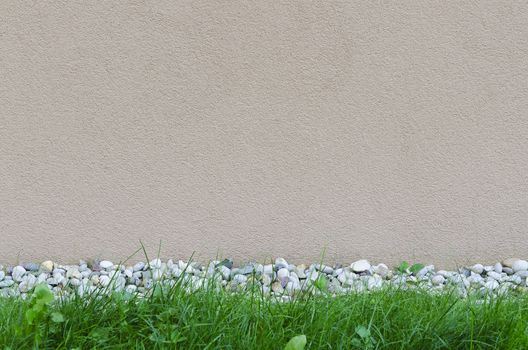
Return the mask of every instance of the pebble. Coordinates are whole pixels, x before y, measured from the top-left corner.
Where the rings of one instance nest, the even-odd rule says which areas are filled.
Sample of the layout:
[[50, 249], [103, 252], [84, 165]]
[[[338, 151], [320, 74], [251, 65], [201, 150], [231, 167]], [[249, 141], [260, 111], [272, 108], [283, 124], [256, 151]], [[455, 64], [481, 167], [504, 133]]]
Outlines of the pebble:
[[503, 267], [501, 263], [499, 262], [494, 265], [494, 271], [497, 273], [502, 273], [503, 271]]
[[133, 267], [133, 271], [136, 272], [141, 271], [145, 268], [146, 264], [143, 262], [140, 262], [136, 263]]
[[27, 272], [25, 268], [21, 266], [15, 266], [13, 269], [11, 274], [15, 282], [21, 282], [23, 277], [26, 273]]
[[469, 270], [477, 274], [482, 274], [484, 271], [484, 266], [481, 264], [476, 264], [469, 268]]
[[373, 267], [373, 272], [377, 274], [382, 277], [386, 277], [389, 273], [390, 271], [387, 265], [386, 265], [382, 263]]
[[516, 272], [528, 270], [528, 261], [524, 260], [517, 260], [513, 262], [511, 267], [514, 273]]
[[[151, 269], [161, 269], [162, 265], [162, 261], [158, 258], [158, 259], [151, 260], [149, 264]], [[102, 267], [104, 266], [102, 265], [101, 265]]]
[[35, 263], [26, 263], [22, 265], [27, 271], [31, 271], [34, 272], [39, 270], [40, 265]]
[[273, 273], [273, 265], [269, 264], [263, 266], [263, 273], [265, 274], [272, 275]]
[[289, 265], [287, 261], [283, 258], [276, 258], [275, 260], [274, 267], [275, 265], [275, 270], [278, 270], [282, 268], [288, 268]]
[[491, 271], [487, 273], [487, 277], [488, 276], [493, 279], [499, 281], [503, 278], [502, 277], [501, 273], [498, 273], [494, 271]]
[[437, 274], [432, 277], [431, 281], [433, 285], [440, 285], [444, 284], [445, 280], [445, 277], [443, 275]]
[[358, 260], [351, 264], [350, 266], [354, 272], [363, 272], [368, 270], [371, 268], [371, 264], [366, 260]]
[[104, 260], [100, 262], [99, 261], [99, 266], [103, 269], [107, 270], [112, 268], [115, 265], [110, 261]]

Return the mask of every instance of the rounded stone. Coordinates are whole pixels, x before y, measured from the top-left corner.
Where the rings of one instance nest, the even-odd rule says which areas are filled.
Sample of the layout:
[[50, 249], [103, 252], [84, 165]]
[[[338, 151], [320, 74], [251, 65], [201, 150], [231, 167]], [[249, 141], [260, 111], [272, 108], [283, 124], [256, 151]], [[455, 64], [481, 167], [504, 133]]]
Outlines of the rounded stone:
[[15, 266], [13, 269], [12, 274], [11, 274], [15, 282], [21, 282], [23, 277], [26, 273], [27, 272], [25, 268], [21, 266]]
[[487, 273], [487, 276], [495, 280], [500, 281], [502, 277], [502, 275], [501, 274], [494, 271], [491, 271]]
[[143, 270], [145, 266], [145, 263], [143, 262], [140, 262], [136, 263], [133, 267], [133, 271], [136, 272]]
[[284, 278], [289, 277], [290, 273], [287, 268], [282, 268], [277, 271], [277, 278], [280, 279]]
[[505, 267], [512, 268], [514, 262], [520, 259], [514, 258], [507, 258], [502, 261], [502, 265]]
[[514, 273], [516, 272], [528, 270], [528, 261], [524, 260], [517, 260], [513, 262], [511, 267]]
[[22, 265], [27, 271], [31, 271], [34, 272], [39, 270], [40, 265], [35, 263], [26, 263]]
[[162, 261], [158, 258], [151, 261], [150, 261], [149, 265], [151, 269], [160, 269], [162, 265]]
[[501, 263], [499, 262], [495, 264], [493, 270], [497, 273], [502, 273], [503, 269], [503, 267]]
[[274, 265], [276, 270], [278, 270], [282, 268], [288, 268], [289, 265], [287, 261], [283, 258], [279, 258], [281, 257], [277, 258], [276, 257]]
[[350, 266], [354, 272], [363, 272], [368, 270], [371, 268], [371, 264], [366, 260], [359, 260], [351, 264], [351, 266]]
[[382, 277], [384, 277], [388, 275], [390, 271], [387, 265], [386, 265], [382, 263], [373, 267], [373, 272], [381, 276]]
[[471, 271], [477, 274], [482, 274], [484, 271], [484, 266], [481, 264], [475, 264], [469, 268], [470, 270]]
[[441, 275], [437, 274], [432, 277], [431, 281], [433, 285], [442, 285], [445, 281], [445, 277]]
[[110, 261], [104, 260], [100, 262], [99, 265], [102, 269], [109, 269], [113, 267], [115, 265]]

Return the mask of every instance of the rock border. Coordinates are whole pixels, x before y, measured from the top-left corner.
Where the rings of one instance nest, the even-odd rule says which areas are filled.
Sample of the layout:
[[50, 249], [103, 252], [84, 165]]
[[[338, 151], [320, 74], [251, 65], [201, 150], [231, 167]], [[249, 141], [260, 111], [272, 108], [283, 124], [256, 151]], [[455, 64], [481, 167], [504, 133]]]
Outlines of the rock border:
[[283, 258], [276, 258], [273, 264], [250, 263], [235, 268], [230, 259], [212, 261], [207, 264], [191, 262], [155, 259], [147, 263], [139, 262], [132, 266], [121, 264], [115, 264], [108, 260], [96, 261], [90, 264], [82, 260], [76, 265], [62, 265], [47, 260], [40, 264], [30, 263], [5, 268], [0, 265], [0, 297], [20, 297], [25, 300], [37, 284], [46, 284], [56, 297], [65, 297], [73, 295], [84, 295], [101, 291], [105, 293], [120, 292], [142, 296], [148, 295], [157, 282], [167, 285], [173, 285], [179, 281], [185, 282], [185, 289], [194, 290], [209, 286], [234, 292], [256, 288], [264, 294], [286, 301], [304, 292], [316, 294], [333, 295], [373, 291], [388, 286], [394, 286], [405, 289], [420, 288], [435, 293], [454, 290], [461, 298], [473, 293], [483, 296], [528, 291], [528, 261], [515, 258], [506, 259], [493, 265], [477, 264], [460, 268], [456, 271], [436, 270], [433, 265], [424, 266], [419, 264], [411, 266], [405, 263], [393, 270], [383, 263], [373, 265], [367, 260], [358, 260], [347, 266], [338, 264], [331, 266], [322, 264], [298, 265], [290, 264]]

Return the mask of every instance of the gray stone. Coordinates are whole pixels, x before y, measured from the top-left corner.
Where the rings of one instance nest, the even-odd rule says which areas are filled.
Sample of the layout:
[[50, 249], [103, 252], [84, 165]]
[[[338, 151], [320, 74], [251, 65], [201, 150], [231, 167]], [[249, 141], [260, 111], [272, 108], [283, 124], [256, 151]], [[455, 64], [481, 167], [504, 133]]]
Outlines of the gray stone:
[[218, 268], [218, 269], [222, 276], [224, 280], [229, 280], [231, 274], [231, 270], [226, 266], [224, 265], [220, 265]]
[[497, 273], [502, 273], [503, 271], [503, 267], [501, 263], [499, 262], [494, 265], [494, 271]]
[[275, 265], [275, 270], [278, 270], [282, 268], [288, 268], [288, 262], [283, 258], [279, 258], [281, 257], [275, 259], [274, 267]]
[[127, 287], [126, 285], [125, 291], [130, 294], [135, 293], [137, 291], [138, 287], [135, 285], [128, 285]]
[[28, 271], [30, 271], [35, 272], [39, 270], [40, 265], [35, 263], [26, 263], [22, 266]]
[[272, 283], [272, 287], [271, 288], [273, 292], [278, 293], [283, 293], [284, 291], [284, 289], [282, 285], [279, 281], [275, 281], [277, 282]]
[[15, 284], [15, 281], [8, 279], [4, 279], [6, 280], [0, 281], [0, 288], [4, 288], [9, 287]]
[[499, 283], [495, 280], [493, 279], [486, 282], [485, 281], [484, 287], [488, 290], [493, 290], [499, 287]]
[[381, 263], [373, 267], [373, 272], [381, 276], [381, 277], [385, 277], [389, 274], [390, 270], [387, 265]]
[[501, 273], [498, 273], [494, 271], [491, 271], [487, 273], [487, 277], [488, 276], [493, 279], [499, 281], [503, 278], [502, 277]]
[[433, 285], [440, 285], [444, 284], [445, 280], [445, 277], [443, 275], [437, 274], [432, 277], [431, 281]]
[[518, 276], [522, 278], [527, 278], [528, 276], [528, 271], [524, 270], [526, 271], [519, 271], [515, 273], [514, 272], [514, 276]]
[[104, 260], [100, 262], [99, 265], [101, 268], [106, 270], [110, 269], [115, 265], [110, 261]]
[[239, 269], [239, 273], [242, 274], [246, 275], [253, 274], [255, 271], [255, 267], [251, 264], [249, 264]]
[[476, 274], [482, 274], [484, 271], [484, 266], [481, 264], [475, 264], [469, 268], [469, 270]]
[[524, 260], [518, 260], [514, 261], [511, 267], [514, 273], [516, 272], [528, 270], [528, 261]]
[[363, 272], [368, 270], [371, 268], [371, 264], [366, 260], [358, 260], [351, 264], [351, 269], [355, 272]]
[[141, 271], [145, 268], [146, 264], [143, 262], [140, 262], [136, 263], [133, 267], [133, 271], [136, 272]]
[[265, 274], [272, 275], [273, 273], [273, 265], [269, 264], [263, 266], [263, 273]]
[[26, 273], [27, 272], [25, 268], [21, 266], [15, 266], [13, 269], [12, 274], [11, 274], [15, 282], [21, 282], [23, 277]]
[[520, 259], [514, 258], [507, 258], [502, 261], [502, 266], [505, 267], [511, 268], [512, 267], [514, 262]]
[[151, 269], [161, 269], [162, 265], [162, 261], [158, 258], [155, 259], [149, 262], [149, 265]]
[[246, 283], [248, 279], [247, 276], [240, 274], [238, 274], [233, 277], [233, 281], [234, 281], [239, 284], [244, 283]]

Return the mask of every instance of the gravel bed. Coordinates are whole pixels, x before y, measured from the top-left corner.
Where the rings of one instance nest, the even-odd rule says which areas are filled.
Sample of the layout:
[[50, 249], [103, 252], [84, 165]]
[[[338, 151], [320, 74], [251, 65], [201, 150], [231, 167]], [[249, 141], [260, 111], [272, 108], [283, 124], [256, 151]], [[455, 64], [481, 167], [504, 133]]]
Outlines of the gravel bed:
[[81, 261], [76, 265], [60, 265], [48, 260], [40, 264], [32, 263], [6, 267], [0, 265], [0, 297], [20, 297], [25, 299], [37, 284], [47, 284], [57, 297], [103, 292], [123, 291], [130, 294], [146, 295], [157, 282], [167, 285], [174, 285], [179, 280], [190, 290], [211, 286], [235, 292], [256, 288], [266, 295], [273, 296], [285, 301], [304, 292], [331, 295], [372, 291], [388, 286], [397, 286], [401, 288], [422, 288], [434, 293], [438, 292], [453, 291], [464, 297], [471, 293], [477, 293], [483, 296], [528, 291], [528, 261], [511, 257], [493, 265], [478, 264], [461, 268], [455, 271], [438, 270], [432, 265], [425, 266], [417, 265], [409, 266], [405, 264], [394, 270], [382, 263], [373, 266], [368, 260], [358, 260], [347, 266], [337, 264], [333, 266], [317, 264], [305, 265], [292, 265], [282, 258], [276, 258], [273, 264], [250, 263], [234, 268], [232, 260], [214, 261], [207, 264], [192, 262], [154, 259], [148, 263], [140, 262], [132, 266], [115, 264], [108, 260], [89, 262]]

